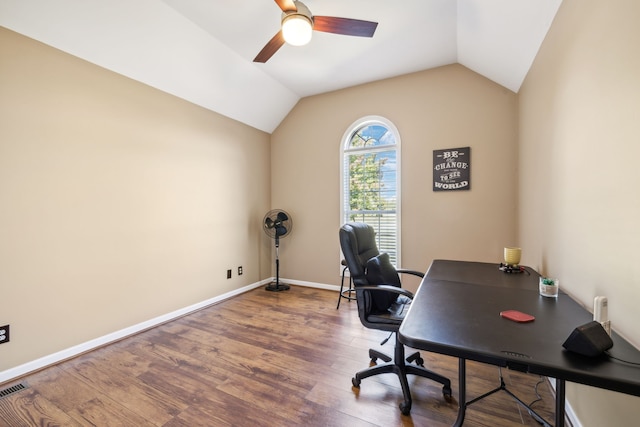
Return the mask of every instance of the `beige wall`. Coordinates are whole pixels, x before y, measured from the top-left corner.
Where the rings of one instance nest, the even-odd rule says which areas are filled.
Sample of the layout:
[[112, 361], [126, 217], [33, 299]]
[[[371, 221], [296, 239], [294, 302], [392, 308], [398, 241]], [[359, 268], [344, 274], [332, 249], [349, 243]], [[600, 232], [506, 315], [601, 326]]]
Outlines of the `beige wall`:
[[[637, 162], [640, 157], [640, 4], [637, 0], [565, 0], [520, 93], [520, 217], [519, 234], [523, 249], [523, 261], [545, 274], [560, 278], [562, 287], [591, 310], [593, 298], [598, 295], [608, 296], [612, 327], [640, 347], [640, 309], [640, 269], [638, 246], [640, 235], [640, 169]], [[568, 383], [568, 398], [584, 426], [636, 426], [640, 417], [640, 399]]]
[[[470, 259], [499, 262], [503, 246], [515, 244], [517, 208], [517, 104], [516, 95], [459, 65], [454, 65], [302, 99], [272, 135], [272, 205], [290, 211], [295, 221], [295, 231], [281, 244], [281, 269], [283, 277], [322, 283], [338, 284], [339, 280], [340, 173], [342, 135], [354, 121], [368, 115], [380, 115], [392, 121], [400, 132], [402, 155], [402, 266], [425, 270], [433, 258]], [[432, 192], [432, 158], [434, 149], [452, 148], [471, 146], [472, 174], [470, 191]]]
[[[263, 213], [269, 208], [270, 190], [269, 135], [88, 63], [0, 27], [0, 324], [11, 323], [11, 342], [0, 346], [0, 371], [202, 301], [271, 276], [270, 246], [260, 227]], [[245, 275], [236, 278], [235, 269], [242, 264]], [[226, 269], [234, 269], [234, 279], [226, 280]]]

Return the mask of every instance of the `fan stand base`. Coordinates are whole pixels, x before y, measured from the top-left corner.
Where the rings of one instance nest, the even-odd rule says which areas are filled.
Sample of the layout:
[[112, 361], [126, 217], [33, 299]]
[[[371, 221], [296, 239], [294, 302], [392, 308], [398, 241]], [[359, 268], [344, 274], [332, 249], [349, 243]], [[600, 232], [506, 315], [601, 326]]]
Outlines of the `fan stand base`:
[[268, 291], [278, 292], [279, 291], [289, 290], [290, 286], [286, 284], [274, 282], [273, 282], [268, 285], [264, 288]]

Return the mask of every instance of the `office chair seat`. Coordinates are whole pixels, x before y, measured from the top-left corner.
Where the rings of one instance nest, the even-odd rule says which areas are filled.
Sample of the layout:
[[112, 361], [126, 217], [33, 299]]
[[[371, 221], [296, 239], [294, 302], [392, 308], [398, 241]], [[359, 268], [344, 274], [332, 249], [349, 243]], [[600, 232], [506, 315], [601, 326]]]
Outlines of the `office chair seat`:
[[393, 302], [386, 312], [375, 314], [371, 313], [368, 317], [368, 321], [372, 323], [386, 323], [396, 325], [403, 320], [405, 315], [409, 308], [411, 303], [411, 299], [407, 297], [400, 295], [397, 300]]

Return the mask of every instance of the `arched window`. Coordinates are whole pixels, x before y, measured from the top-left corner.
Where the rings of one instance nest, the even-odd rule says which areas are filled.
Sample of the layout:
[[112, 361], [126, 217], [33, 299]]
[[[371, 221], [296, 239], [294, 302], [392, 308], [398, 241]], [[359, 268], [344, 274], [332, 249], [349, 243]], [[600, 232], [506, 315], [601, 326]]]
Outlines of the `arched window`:
[[394, 125], [384, 117], [370, 116], [358, 120], [349, 127], [343, 138], [341, 177], [341, 202], [342, 222], [355, 221], [368, 223], [375, 228], [379, 251], [388, 253], [393, 264], [399, 266], [400, 262], [400, 136]]

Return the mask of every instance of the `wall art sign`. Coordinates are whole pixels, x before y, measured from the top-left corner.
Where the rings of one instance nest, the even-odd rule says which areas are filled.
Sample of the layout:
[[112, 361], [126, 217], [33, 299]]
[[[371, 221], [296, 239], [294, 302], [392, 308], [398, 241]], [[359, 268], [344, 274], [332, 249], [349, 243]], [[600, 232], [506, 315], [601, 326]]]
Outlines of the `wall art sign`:
[[457, 148], [438, 150], [433, 150], [433, 191], [443, 191], [466, 190], [470, 190], [470, 147], [464, 147], [462, 148]]

